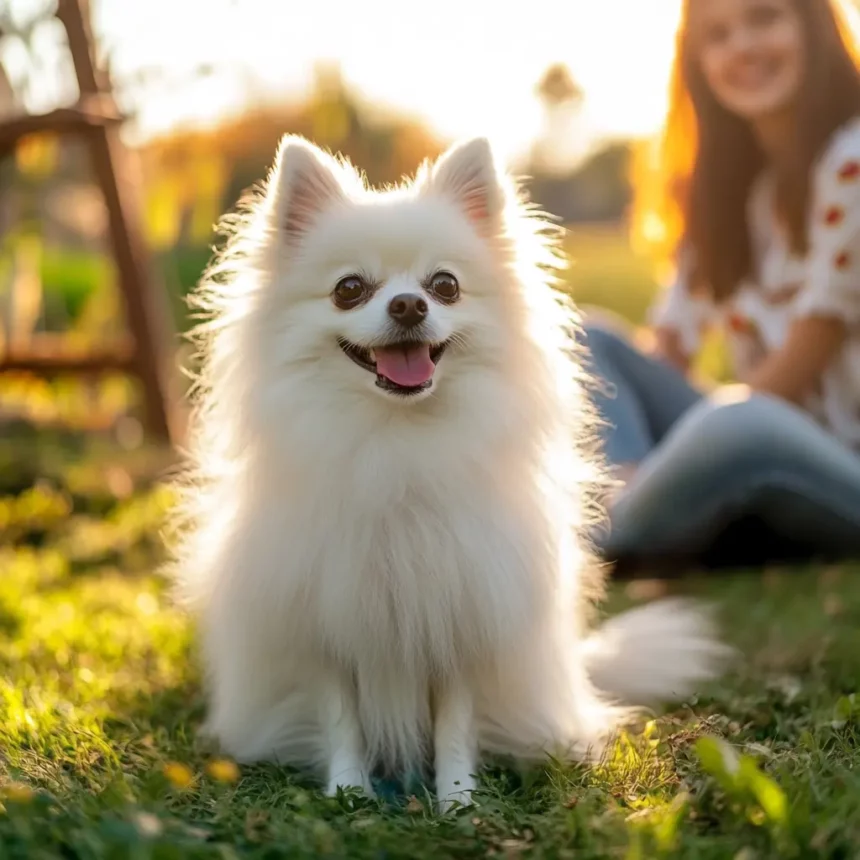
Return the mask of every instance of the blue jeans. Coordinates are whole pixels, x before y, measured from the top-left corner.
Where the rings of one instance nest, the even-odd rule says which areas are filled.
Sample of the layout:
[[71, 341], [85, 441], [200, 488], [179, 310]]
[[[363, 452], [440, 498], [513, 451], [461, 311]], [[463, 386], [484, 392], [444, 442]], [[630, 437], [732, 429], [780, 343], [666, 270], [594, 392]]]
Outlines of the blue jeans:
[[779, 399], [733, 387], [707, 395], [695, 389], [678, 370], [637, 350], [622, 334], [602, 326], [586, 325], [584, 337], [599, 388], [593, 395], [604, 424], [602, 429], [605, 454], [611, 465], [639, 464], [635, 476], [611, 506], [608, 526], [597, 535], [598, 548], [610, 559], [700, 555], [731, 522], [750, 514], [792, 543], [801, 543], [817, 554], [860, 556], [860, 454], [843, 445], [803, 411]]

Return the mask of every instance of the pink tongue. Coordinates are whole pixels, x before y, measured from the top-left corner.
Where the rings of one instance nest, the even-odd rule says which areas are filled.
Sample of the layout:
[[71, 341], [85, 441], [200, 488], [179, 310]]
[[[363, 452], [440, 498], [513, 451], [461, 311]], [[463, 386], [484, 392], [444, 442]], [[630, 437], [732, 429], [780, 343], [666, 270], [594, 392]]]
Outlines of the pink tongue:
[[430, 356], [430, 346], [425, 344], [406, 347], [378, 348], [373, 351], [378, 374], [401, 386], [408, 387], [420, 386], [430, 380], [434, 374], [435, 366]]

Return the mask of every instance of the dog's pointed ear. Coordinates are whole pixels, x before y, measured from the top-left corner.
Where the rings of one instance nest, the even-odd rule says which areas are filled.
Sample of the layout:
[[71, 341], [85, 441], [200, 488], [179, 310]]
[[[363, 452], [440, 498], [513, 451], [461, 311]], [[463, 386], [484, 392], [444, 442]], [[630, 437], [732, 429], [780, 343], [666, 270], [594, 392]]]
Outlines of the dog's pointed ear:
[[344, 171], [334, 158], [301, 137], [288, 135], [281, 140], [269, 182], [270, 193], [274, 195], [273, 204], [277, 227], [289, 243], [296, 243], [302, 238], [322, 212], [346, 199], [340, 176]]
[[443, 194], [460, 206], [468, 218], [480, 229], [485, 229], [497, 219], [503, 209], [505, 197], [499, 173], [489, 141], [484, 138], [477, 138], [454, 146], [442, 155], [430, 171], [424, 186], [425, 190]]

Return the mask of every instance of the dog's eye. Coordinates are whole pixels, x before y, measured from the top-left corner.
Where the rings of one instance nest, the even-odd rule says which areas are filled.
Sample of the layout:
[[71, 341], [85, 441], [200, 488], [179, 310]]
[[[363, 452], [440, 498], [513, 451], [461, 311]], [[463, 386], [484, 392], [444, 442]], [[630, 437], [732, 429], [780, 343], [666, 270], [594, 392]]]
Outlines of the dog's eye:
[[333, 292], [333, 301], [337, 307], [344, 310], [354, 308], [363, 302], [367, 295], [369, 288], [365, 281], [361, 278], [357, 276], [347, 276], [338, 282]]
[[445, 303], [452, 303], [458, 301], [460, 294], [460, 289], [459, 284], [455, 276], [447, 272], [438, 272], [433, 276], [428, 285], [429, 290], [436, 298]]

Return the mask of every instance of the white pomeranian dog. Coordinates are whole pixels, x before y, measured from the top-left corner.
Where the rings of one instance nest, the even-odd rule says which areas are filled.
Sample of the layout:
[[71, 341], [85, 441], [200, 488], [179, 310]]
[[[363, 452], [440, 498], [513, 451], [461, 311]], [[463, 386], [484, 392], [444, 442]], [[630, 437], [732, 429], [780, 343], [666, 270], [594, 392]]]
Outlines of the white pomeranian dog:
[[582, 538], [600, 469], [589, 440], [591, 422], [571, 333], [576, 317], [553, 287], [556, 232], [523, 201], [482, 138], [458, 145], [402, 187], [370, 191], [356, 170], [299, 138], [286, 137], [264, 189], [228, 225], [231, 239], [195, 296], [208, 318], [198, 329], [202, 363], [191, 443], [192, 469], [183, 486], [175, 564], [183, 591], [198, 615], [210, 702], [207, 729], [226, 753], [243, 762], [265, 759], [314, 768], [332, 793], [351, 785], [370, 792], [372, 773], [402, 774], [432, 768], [441, 807], [470, 802], [482, 753], [502, 753], [527, 761], [551, 755], [580, 761], [598, 755], [631, 706], [684, 696], [717, 671], [726, 652], [713, 635], [706, 614], [683, 602], [658, 603], [622, 615], [590, 635], [586, 621], [602, 577]]

